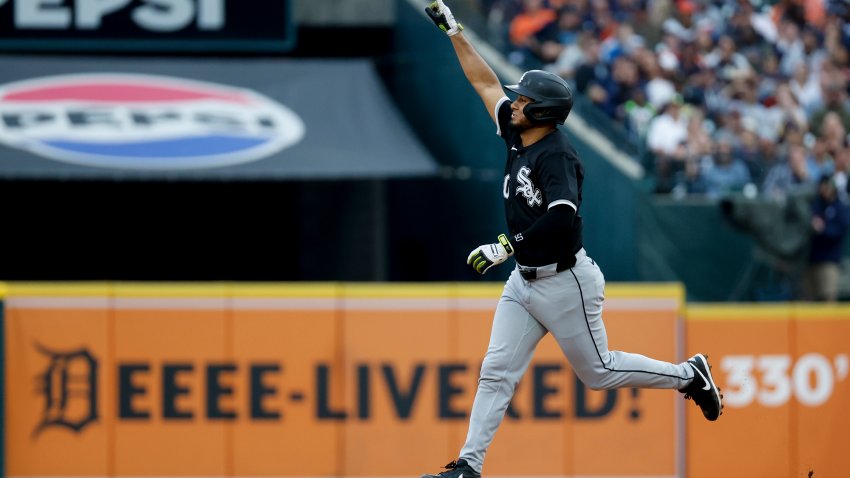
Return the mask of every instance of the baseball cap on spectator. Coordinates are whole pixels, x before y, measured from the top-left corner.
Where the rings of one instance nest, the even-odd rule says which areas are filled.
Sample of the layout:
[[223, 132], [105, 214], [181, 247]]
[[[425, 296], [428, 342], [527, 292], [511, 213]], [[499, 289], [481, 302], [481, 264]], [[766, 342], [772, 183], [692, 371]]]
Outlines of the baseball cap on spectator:
[[818, 186], [827, 185], [836, 191], [837, 191], [837, 187], [836, 182], [832, 173], [826, 172], [819, 176], [818, 181]]
[[646, 84], [646, 94], [648, 100], [656, 110], [661, 110], [668, 103], [674, 100], [674, 98], [677, 94], [675, 87], [671, 82], [661, 81], [654, 81]]
[[690, 0], [680, 0], [677, 5], [679, 12], [685, 15], [689, 15], [693, 14], [696, 9], [696, 5]]
[[658, 56], [658, 60], [659, 66], [663, 69], [668, 71], [672, 71], [677, 69], [679, 65], [679, 60], [675, 53], [667, 49], [662, 49], [657, 52]]
[[665, 102], [661, 103], [658, 109], [659, 112], [664, 112], [668, 109], [672, 107], [683, 107], [684, 103], [683, 97], [679, 94], [674, 94]]

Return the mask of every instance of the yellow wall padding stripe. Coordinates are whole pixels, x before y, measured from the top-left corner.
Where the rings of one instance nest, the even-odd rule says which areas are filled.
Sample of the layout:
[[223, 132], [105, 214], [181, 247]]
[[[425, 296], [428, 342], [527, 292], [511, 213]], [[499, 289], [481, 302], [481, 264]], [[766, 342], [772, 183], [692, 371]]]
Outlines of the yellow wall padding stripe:
[[[8, 296], [31, 297], [35, 296], [84, 297], [217, 297], [284, 298], [292, 297], [313, 298], [332, 298], [337, 297], [360, 298], [488, 298], [498, 299], [504, 286], [503, 282], [473, 283], [369, 283], [301, 282], [120, 282], [97, 281], [93, 282], [18, 282], [0, 283], [0, 297]], [[672, 298], [684, 303], [684, 288], [679, 284], [652, 284], [619, 283], [606, 285], [606, 298]]]
[[341, 283], [342, 296], [346, 298], [410, 298], [414, 299], [445, 298], [450, 295], [450, 286], [446, 283], [373, 283], [365, 282], [363, 283]]
[[104, 282], [10, 282], [6, 284], [6, 297], [17, 296], [42, 296], [46, 295], [55, 296], [73, 296], [80, 297], [97, 296], [108, 296], [110, 293], [110, 287], [108, 283]]
[[670, 298], [679, 299], [683, 304], [685, 300], [685, 291], [684, 286], [680, 283], [610, 283], [606, 285], [605, 292], [606, 298]]
[[685, 310], [685, 319], [690, 320], [734, 320], [738, 321], [743, 320], [788, 320], [791, 316], [791, 308], [789, 304], [765, 304], [761, 303], [757, 304], [751, 304], [736, 303], [732, 304], [689, 304]]
[[744, 304], [740, 303], [734, 304], [690, 304], [685, 308], [686, 320], [731, 321], [771, 321], [796, 319], [801, 320], [850, 320], [850, 304], [826, 304], [785, 302], [787, 303], [766, 304], [762, 303]]
[[289, 283], [177, 282], [172, 283], [160, 282], [11, 282], [6, 284], [6, 296], [30, 297], [34, 296], [81, 297], [99, 296], [126, 297], [252, 297], [258, 298], [271, 297], [333, 298], [339, 295], [339, 284], [331, 283]]
[[795, 317], [799, 320], [807, 320], [811, 319], [826, 320], [850, 320], [850, 304], [824, 304], [802, 303], [796, 303], [793, 308]]

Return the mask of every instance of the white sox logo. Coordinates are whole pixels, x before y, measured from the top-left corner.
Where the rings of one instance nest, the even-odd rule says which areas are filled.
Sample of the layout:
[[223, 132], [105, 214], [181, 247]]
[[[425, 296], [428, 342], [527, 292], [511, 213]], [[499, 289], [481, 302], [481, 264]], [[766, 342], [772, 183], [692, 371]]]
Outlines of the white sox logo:
[[528, 178], [531, 171], [528, 167], [521, 167], [517, 175], [517, 179], [520, 184], [516, 189], [517, 194], [522, 193], [527, 200], [528, 206], [541, 205], [542, 203], [542, 195], [540, 190], [535, 188], [533, 182]]

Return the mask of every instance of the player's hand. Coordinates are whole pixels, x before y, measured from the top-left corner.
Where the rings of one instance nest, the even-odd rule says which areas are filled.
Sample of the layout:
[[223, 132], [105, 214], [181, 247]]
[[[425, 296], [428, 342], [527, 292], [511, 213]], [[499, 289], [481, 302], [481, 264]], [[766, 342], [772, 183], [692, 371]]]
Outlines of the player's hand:
[[483, 275], [493, 266], [505, 262], [508, 258], [514, 254], [514, 249], [504, 233], [498, 236], [499, 242], [480, 246], [471, 252], [468, 257], [467, 262], [476, 272]]
[[449, 36], [453, 36], [463, 30], [464, 27], [456, 21], [449, 7], [444, 4], [442, 0], [438, 0], [433, 2], [424, 9], [434, 23]]

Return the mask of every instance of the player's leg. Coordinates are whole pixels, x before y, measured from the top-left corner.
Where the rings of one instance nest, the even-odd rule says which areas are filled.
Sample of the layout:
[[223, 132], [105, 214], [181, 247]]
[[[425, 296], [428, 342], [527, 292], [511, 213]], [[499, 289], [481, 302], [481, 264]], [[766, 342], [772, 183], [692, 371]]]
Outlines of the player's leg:
[[547, 331], [527, 312], [523, 304], [527, 297], [527, 291], [523, 290], [522, 280], [517, 273], [513, 272], [498, 303], [493, 319], [490, 340], [482, 365], [477, 389], [470, 416], [468, 433], [457, 462], [451, 462], [448, 471], [434, 475], [422, 475], [422, 477], [456, 478], [462, 473], [465, 478], [474, 478], [481, 473], [485, 454], [502, 420], [519, 381], [525, 372], [537, 345]]
[[608, 350], [607, 334], [602, 318], [604, 295], [604, 276], [594, 261], [581, 252], [574, 267], [555, 276], [529, 282], [532, 286], [532, 312], [541, 323], [551, 331], [579, 378], [589, 387], [595, 389], [610, 389], [622, 387], [682, 389], [691, 382], [695, 372], [685, 363], [675, 364], [638, 354]]
[[707, 360], [703, 355], [697, 354], [686, 362], [677, 364], [654, 359], [640, 354], [608, 350], [607, 335], [602, 318], [604, 295], [604, 276], [595, 262], [584, 254], [582, 250], [574, 267], [555, 276], [532, 282], [532, 313], [553, 335], [570, 362], [578, 377], [588, 386], [594, 389], [611, 389], [624, 387], [676, 389], [693, 398], [710, 421], [718, 418], [722, 409], [720, 392], [714, 383]]

